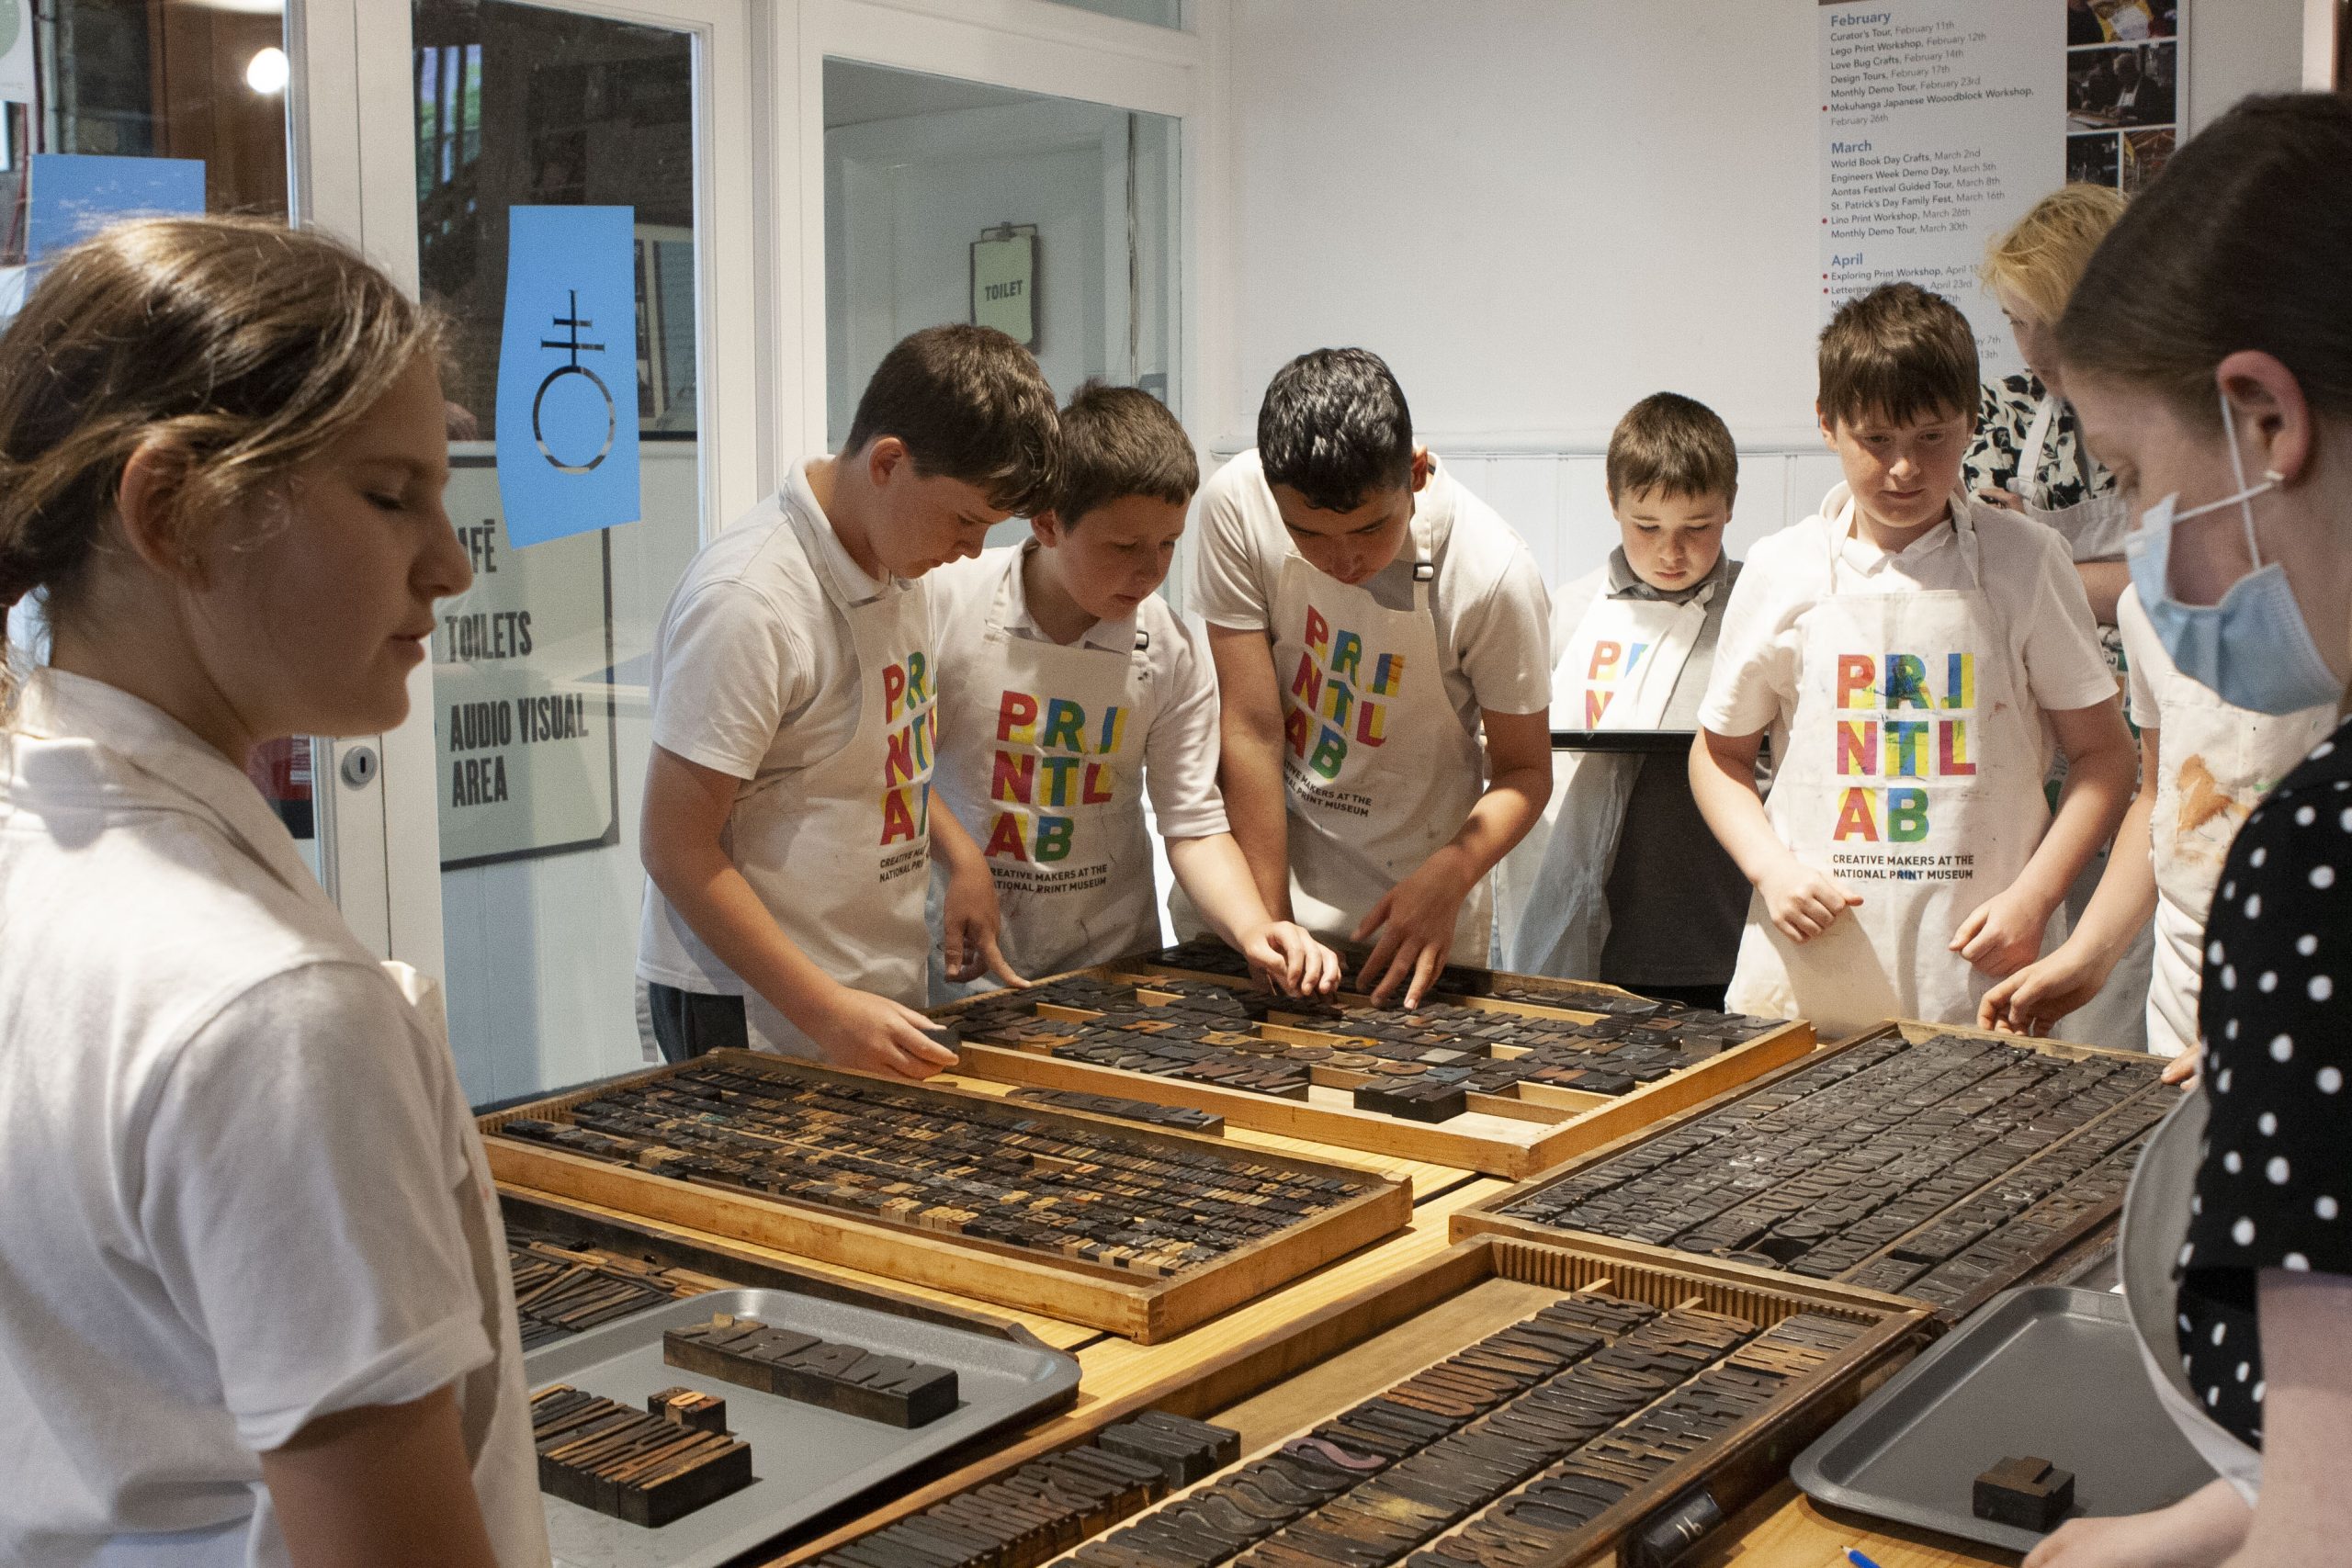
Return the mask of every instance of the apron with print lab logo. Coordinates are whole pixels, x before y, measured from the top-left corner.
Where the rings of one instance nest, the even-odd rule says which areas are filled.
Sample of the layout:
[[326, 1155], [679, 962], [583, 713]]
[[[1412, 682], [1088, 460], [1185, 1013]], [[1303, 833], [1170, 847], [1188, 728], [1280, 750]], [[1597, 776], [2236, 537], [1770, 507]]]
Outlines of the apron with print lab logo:
[[1891, 1017], [1973, 1025], [1981, 996], [1994, 982], [1947, 947], [1966, 915], [2010, 886], [2028, 863], [2048, 823], [2042, 739], [2000, 623], [1982, 588], [1980, 545], [1964, 497], [1952, 499], [1951, 520], [1972, 588], [1889, 592], [1839, 592], [1839, 545], [1857, 526], [1852, 501], [1840, 484], [1823, 507], [1833, 517], [1826, 592], [1799, 617], [1798, 698], [1766, 810], [1778, 835], [1802, 863], [1830, 874], [1864, 898], [1807, 943], [1792, 942], [1771, 923], [1759, 893], [1753, 897], [1726, 1004], [1733, 1011], [1812, 1020], [1824, 1038], [1837, 1038]]
[[[1002, 916], [1000, 947], [1015, 973], [1035, 978], [1155, 948], [1160, 941], [1152, 852], [1142, 793], [1147, 724], [1139, 717], [1151, 694], [1148, 633], [1133, 631], [1128, 650], [1014, 635], [1006, 624], [1026, 549], [1011, 553], [992, 593], [978, 661], [953, 678], [980, 697], [967, 711], [988, 727], [985, 735], [956, 736], [938, 778], [944, 802], [971, 831], [988, 859]], [[935, 967], [934, 994], [955, 988]], [[933, 901], [944, 900], [944, 876], [933, 875]], [[1001, 983], [984, 975], [971, 988], [992, 989]]]
[[[1497, 868], [1495, 878], [1501, 967], [1507, 971], [1595, 980], [1611, 924], [1605, 892], [1629, 797], [1645, 759], [1639, 755], [1588, 751], [1555, 755], [1553, 793], [1535, 826]], [[1710, 584], [1682, 602], [1607, 596], [1609, 567], [1565, 591], [1564, 599], [1587, 592], [1595, 596], [1553, 674], [1555, 729], [1657, 729], [1705, 621], [1707, 606], [1720, 584]]]
[[[1417, 502], [1409, 526], [1413, 562], [1411, 608], [1387, 609], [1365, 586], [1342, 584], [1292, 551], [1283, 561], [1275, 596], [1273, 659], [1283, 704], [1290, 877], [1294, 919], [1318, 935], [1347, 941], [1381, 898], [1455, 835], [1484, 792], [1484, 757], [1479, 739], [1464, 729], [1442, 683], [1441, 652], [1429, 598], [1435, 572], [1424, 508]], [[1456, 923], [1453, 957], [1474, 964], [1488, 953], [1490, 902], [1484, 878], [1464, 901]]]
[[[854, 604], [827, 567], [818, 523], [795, 505], [786, 513], [853, 640], [859, 686], [855, 732], [839, 750], [803, 768], [776, 774], [739, 797], [728, 828], [729, 853], [789, 937], [830, 978], [920, 1009], [927, 1004], [924, 905], [929, 878], [929, 787], [935, 739], [935, 698], [926, 595], [897, 586]], [[818, 1046], [763, 996], [746, 992], [746, 1022], [753, 1048], [804, 1057], [818, 1056]]]
[[[2148, 1048], [2160, 1055], [2178, 1055], [2198, 1040], [2197, 1016], [2205, 918], [2230, 845], [2252, 808], [2337, 724], [2334, 708], [2312, 708], [2282, 716], [2238, 709], [2174, 667], [2150, 630], [2144, 641], [2132, 637], [2133, 660], [2157, 698], [2159, 766], [2149, 830], [2157, 898], [2154, 972], [2147, 999]], [[2123, 616], [2145, 626], [2135, 590], [2127, 590]]]

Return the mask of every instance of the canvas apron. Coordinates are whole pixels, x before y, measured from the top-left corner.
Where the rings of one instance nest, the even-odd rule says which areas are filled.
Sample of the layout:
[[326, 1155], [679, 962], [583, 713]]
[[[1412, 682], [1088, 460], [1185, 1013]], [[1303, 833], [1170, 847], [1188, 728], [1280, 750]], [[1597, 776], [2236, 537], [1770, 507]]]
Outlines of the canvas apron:
[[2209, 1110], [2202, 1087], [2188, 1092], [2160, 1124], [2141, 1156], [2126, 1196], [2119, 1238], [2119, 1270], [2144, 1366], [2160, 1404], [2198, 1453], [2253, 1506], [2259, 1495], [2261, 1453], [2213, 1421], [2183, 1376], [2176, 1328], [2178, 1290], [2176, 1268], [2192, 1214], [2190, 1205]]
[[[1430, 597], [1435, 572], [1427, 523], [1418, 504], [1411, 521], [1412, 604], [1408, 610], [1387, 609], [1363, 586], [1340, 583], [1294, 552], [1283, 561], [1274, 601], [1273, 660], [1283, 703], [1290, 880], [1294, 919], [1319, 935], [1346, 941], [1386, 893], [1454, 837], [1485, 790], [1481, 739], [1465, 730], [1446, 693]], [[1488, 953], [1490, 901], [1484, 879], [1464, 901], [1456, 924], [1453, 955], [1475, 964]]]
[[2021, 452], [2011, 490], [2036, 509], [2035, 517], [2056, 530], [2066, 541], [2075, 560], [2120, 558], [2130, 518], [2120, 491], [2086, 495], [2083, 501], [2065, 507], [2051, 507], [2049, 488], [2041, 480], [2041, 468], [2059, 403], [2056, 394], [2045, 392], [2037, 408]]
[[1845, 499], [1830, 540], [1827, 591], [1799, 617], [1798, 697], [1766, 809], [1779, 838], [1803, 863], [1833, 875], [1864, 898], [1807, 943], [1793, 943], [1772, 925], [1759, 894], [1753, 896], [1726, 1006], [1754, 1015], [1811, 1019], [1824, 1039], [1835, 1039], [1891, 1017], [1973, 1024], [1980, 997], [1994, 983], [1947, 947], [1964, 917], [2017, 879], [2048, 826], [2039, 715], [2022, 688], [2001, 623], [1983, 591], [1979, 540], [1963, 497], [1951, 502], [1957, 547], [1973, 587], [1899, 592], [1841, 592], [1838, 545], [1854, 529], [1854, 506], [1839, 486], [1830, 503]]
[[[1498, 867], [1495, 876], [1500, 968], [1572, 979], [1596, 979], [1611, 924], [1605, 892], [1630, 795], [1645, 759], [1638, 755], [1584, 751], [1555, 753], [1553, 792], [1535, 825]], [[1564, 729], [1657, 729], [1704, 624], [1708, 605], [1719, 585], [1711, 583], [1679, 604], [1663, 600], [1608, 597], [1606, 566], [1591, 580], [1570, 587], [1563, 597], [1590, 591], [1595, 595], [1553, 674], [1553, 728]]]
[[[1016, 575], [1030, 552], [1013, 551], [992, 594], [976, 665], [954, 672], [958, 686], [979, 694], [969, 712], [985, 732], [956, 737], [937, 779], [943, 796], [987, 854], [1001, 911], [1001, 950], [1016, 973], [1035, 978], [1156, 947], [1160, 940], [1151, 848], [1144, 808], [1143, 773], [1152, 676], [1148, 633], [1137, 629], [1129, 652], [1017, 636], [1008, 626]], [[933, 970], [934, 991], [953, 989], [941, 968]], [[944, 902], [944, 877], [933, 874], [933, 897]], [[990, 989], [1001, 983], [985, 976], [973, 987]]]
[[[925, 595], [888, 590], [861, 604], [850, 603], [831, 572], [820, 567], [817, 575], [852, 637], [859, 685], [856, 728], [848, 742], [828, 758], [758, 784], [738, 798], [727, 829], [729, 852], [787, 935], [819, 968], [838, 983], [919, 1008], [926, 1006], [928, 936], [923, 919], [929, 862], [928, 802], [935, 738], [935, 685]], [[818, 1047], [763, 996], [746, 992], [746, 1022], [754, 1048], [813, 1058]], [[823, 542], [801, 507], [787, 507], [786, 515], [812, 563], [823, 560]]]
[[2146, 1026], [2149, 1049], [2162, 1055], [2177, 1055], [2197, 1042], [2197, 1015], [2205, 919], [2231, 843], [2251, 809], [2333, 729], [2336, 721], [2333, 708], [2315, 708], [2287, 716], [2267, 716], [2233, 707], [2204, 685], [2178, 672], [2167, 660], [2143, 672], [2154, 689], [2161, 716], [2158, 775], [2149, 827], [2156, 893], [2154, 966], [2147, 1000]]

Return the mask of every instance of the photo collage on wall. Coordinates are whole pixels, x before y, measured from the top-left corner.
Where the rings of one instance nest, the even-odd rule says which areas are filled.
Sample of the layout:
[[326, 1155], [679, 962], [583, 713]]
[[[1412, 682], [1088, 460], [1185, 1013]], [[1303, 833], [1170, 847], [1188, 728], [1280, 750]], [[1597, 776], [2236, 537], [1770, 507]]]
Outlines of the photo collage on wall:
[[2180, 46], [2182, 0], [2052, 0], [2065, 6], [2067, 33], [2067, 181], [2093, 183], [2135, 192], [2160, 171], [2177, 144], [2185, 57]]

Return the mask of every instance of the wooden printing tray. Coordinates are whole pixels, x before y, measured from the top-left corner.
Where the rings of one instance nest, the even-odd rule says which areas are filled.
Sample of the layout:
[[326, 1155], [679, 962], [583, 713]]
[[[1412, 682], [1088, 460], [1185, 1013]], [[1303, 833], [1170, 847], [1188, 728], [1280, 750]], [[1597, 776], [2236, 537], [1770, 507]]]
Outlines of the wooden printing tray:
[[1868, 1324], [1869, 1330], [1762, 1413], [1624, 1497], [1573, 1539], [1559, 1565], [1589, 1562], [1703, 1485], [1724, 1518], [1782, 1479], [1792, 1458], [1912, 1358], [1933, 1332], [1927, 1314], [1913, 1303], [1860, 1301], [1846, 1292], [1798, 1279], [1729, 1280], [1669, 1262], [1639, 1262], [1606, 1256], [1589, 1247], [1481, 1235], [1464, 1240], [1416, 1267], [1301, 1317], [1162, 1382], [1068, 1420], [868, 1513], [822, 1537], [791, 1545], [768, 1568], [792, 1568], [973, 1487], [1001, 1478], [1036, 1458], [1091, 1442], [1099, 1432], [1151, 1407], [1239, 1430], [1243, 1461], [1260, 1457], [1340, 1412], [1576, 1290], [1592, 1287], [1661, 1308], [1689, 1305], [1745, 1316], [1763, 1327], [1806, 1310]]
[[[1565, 1244], [1634, 1261], [1672, 1263], [1710, 1278], [1762, 1282], [1805, 1278], [1780, 1270], [1594, 1233], [1546, 1224], [1504, 1213], [1508, 1206], [1749, 1094], [1761, 1092], [1831, 1055], [1896, 1035], [1917, 1043], [1940, 1034], [1991, 1041], [2072, 1060], [2114, 1056], [2145, 1063], [2146, 1054], [1906, 1020], [1883, 1022], [1675, 1115], [1586, 1152], [1541, 1178], [1454, 1212], [1450, 1223], [1454, 1239], [1486, 1232]], [[1935, 1314], [1939, 1333], [1999, 1293], [2019, 1285], [2070, 1281], [2111, 1252], [2121, 1196], [2078, 1216], [2032, 1266], [2007, 1276], [1996, 1274], [1950, 1307], [1839, 1281], [1812, 1281], [1856, 1302], [1921, 1309]], [[2136, 1094], [2069, 1134], [2070, 1138], [2143, 1100]], [[1904, 1235], [1915, 1235], [1976, 1195], [1972, 1191]], [[1849, 1276], [1878, 1259], [1904, 1238], [1899, 1236], [1845, 1272]]]
[[[1224, 1116], [1230, 1124], [1521, 1180], [1803, 1056], [1815, 1043], [1811, 1024], [1797, 1021], [1617, 1097], [1530, 1084], [1514, 1085], [1515, 1095], [1469, 1093], [1464, 1112], [1443, 1122], [1425, 1123], [1353, 1107], [1351, 1091], [1380, 1075], [1316, 1065], [1306, 1100], [1053, 1056], [1050, 1041], [1025, 1046], [966, 1038], [958, 1070], [975, 1077], [1195, 1108]], [[1556, 993], [1556, 1007], [1506, 1001], [1467, 990], [1434, 991], [1429, 999], [1488, 1012], [1592, 1021], [1605, 1015], [1575, 1004], [1596, 994], [1632, 995], [1613, 987], [1506, 975], [1508, 983]], [[1233, 978], [1135, 958], [1069, 973], [1136, 985], [1147, 1004], [1179, 999], [1148, 990], [1153, 976], [1167, 976], [1231, 987]], [[1306, 1024], [1268, 1024], [1262, 1032], [1291, 1043], [1334, 1045], [1341, 1037]], [[1080, 1022], [1099, 1014], [1047, 1004], [1042, 1015]], [[933, 1016], [950, 1023], [978, 998], [933, 1010]], [[1524, 1055], [1518, 1047], [1496, 1046], [1496, 1057]]]
[[1409, 1187], [1364, 1169], [1258, 1149], [1238, 1150], [1220, 1139], [1150, 1129], [1089, 1114], [1025, 1104], [1010, 1107], [997, 1095], [888, 1080], [890, 1087], [944, 1101], [943, 1110], [967, 1103], [1001, 1117], [1009, 1110], [1080, 1138], [1114, 1137], [1132, 1146], [1195, 1150], [1307, 1175], [1362, 1181], [1370, 1190], [1204, 1266], [1157, 1279], [1108, 1266], [845, 1212], [789, 1198], [663, 1176], [499, 1134], [507, 1122], [527, 1118], [567, 1122], [574, 1107], [606, 1093], [738, 1057], [749, 1068], [842, 1083], [876, 1081], [797, 1061], [748, 1052], [720, 1051], [485, 1116], [480, 1124], [493, 1177], [503, 1183], [774, 1247], [791, 1254], [1093, 1326], [1147, 1344], [1167, 1338], [1409, 1224]]

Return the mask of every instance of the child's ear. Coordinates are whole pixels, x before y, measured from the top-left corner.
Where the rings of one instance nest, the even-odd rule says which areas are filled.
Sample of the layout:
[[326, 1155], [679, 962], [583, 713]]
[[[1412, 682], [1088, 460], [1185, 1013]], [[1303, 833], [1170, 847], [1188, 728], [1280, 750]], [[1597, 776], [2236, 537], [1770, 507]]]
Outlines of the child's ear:
[[1818, 423], [1825, 444], [1834, 449], [1837, 443], [1837, 434], [1835, 422], [1816, 400], [1815, 408]]
[[1048, 508], [1034, 513], [1030, 520], [1034, 537], [1043, 547], [1055, 548], [1062, 542], [1065, 535], [1057, 513], [1053, 509]]

